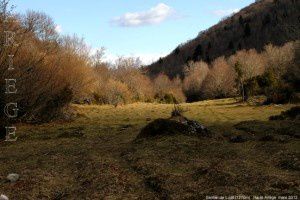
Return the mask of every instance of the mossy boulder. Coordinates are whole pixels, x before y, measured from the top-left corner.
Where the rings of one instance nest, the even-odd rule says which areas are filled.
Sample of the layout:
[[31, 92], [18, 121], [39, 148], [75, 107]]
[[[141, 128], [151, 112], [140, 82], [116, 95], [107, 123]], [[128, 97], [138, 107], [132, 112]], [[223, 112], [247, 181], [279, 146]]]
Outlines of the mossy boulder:
[[140, 133], [137, 137], [137, 139], [144, 138], [146, 138], [158, 136], [173, 135], [182, 134], [186, 135], [197, 136], [210, 137], [211, 135], [207, 128], [202, 125], [198, 122], [193, 120], [189, 120], [183, 117], [171, 117], [173, 118], [165, 119], [157, 119], [153, 121], [143, 128]]

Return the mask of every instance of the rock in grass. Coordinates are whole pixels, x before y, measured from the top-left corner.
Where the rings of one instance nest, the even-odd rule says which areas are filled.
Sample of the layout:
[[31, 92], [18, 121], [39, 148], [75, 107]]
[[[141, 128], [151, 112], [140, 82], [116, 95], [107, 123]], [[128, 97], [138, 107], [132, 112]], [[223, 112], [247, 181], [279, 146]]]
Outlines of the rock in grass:
[[189, 120], [185, 118], [179, 119], [171, 118], [169, 119], [157, 119], [150, 123], [142, 129], [140, 133], [137, 138], [138, 139], [142, 138], [146, 138], [158, 136], [171, 135], [182, 134], [186, 135], [197, 136], [210, 137], [210, 134], [208, 130], [202, 125], [198, 122], [197, 121]]
[[19, 174], [11, 173], [13, 174], [9, 174], [7, 177], [7, 180], [11, 182], [12, 183], [13, 183], [19, 180], [20, 177]]
[[9, 200], [9, 198], [5, 195], [1, 194], [0, 196], [0, 200]]

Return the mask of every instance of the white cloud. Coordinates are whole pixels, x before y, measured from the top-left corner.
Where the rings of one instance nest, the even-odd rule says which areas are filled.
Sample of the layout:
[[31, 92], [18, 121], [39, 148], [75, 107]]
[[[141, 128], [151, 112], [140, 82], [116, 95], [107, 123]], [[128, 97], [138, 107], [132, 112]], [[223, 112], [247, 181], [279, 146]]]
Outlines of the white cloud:
[[169, 6], [163, 3], [159, 3], [159, 4], [152, 8], [146, 11], [127, 13], [121, 16], [117, 17], [112, 20], [112, 23], [123, 27], [135, 27], [149, 25], [158, 24], [170, 18], [175, 14], [175, 10]]
[[56, 25], [55, 30], [57, 33], [61, 33], [62, 31], [62, 29], [61, 25]]
[[213, 14], [219, 16], [219, 17], [223, 17], [236, 13], [240, 11], [241, 10], [236, 8], [234, 9], [229, 9], [221, 10], [217, 10], [213, 11]]

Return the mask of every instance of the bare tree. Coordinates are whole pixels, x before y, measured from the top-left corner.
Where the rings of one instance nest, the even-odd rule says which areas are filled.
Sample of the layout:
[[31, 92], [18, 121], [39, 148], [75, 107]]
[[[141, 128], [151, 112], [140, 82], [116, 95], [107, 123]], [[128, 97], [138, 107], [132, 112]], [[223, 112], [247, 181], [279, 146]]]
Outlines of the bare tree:
[[[165, 74], [161, 74], [155, 78], [154, 81], [154, 86], [157, 100], [158, 99], [164, 101], [164, 99], [169, 98], [167, 99], [171, 98], [174, 99], [170, 101], [184, 102], [185, 100], [185, 96], [182, 89], [182, 83], [180, 79], [178, 77], [172, 80], [169, 79], [168, 76], [164, 75]], [[167, 102], [170, 103], [175, 103], [173, 102]]]
[[189, 62], [185, 67], [185, 78], [183, 84], [183, 88], [189, 102], [190, 101], [200, 100], [201, 90], [202, 84], [206, 77], [209, 71], [208, 66], [205, 62], [199, 61], [201, 62]]
[[293, 63], [295, 56], [295, 48], [293, 43], [288, 43], [281, 47], [276, 47], [270, 44], [265, 47], [265, 51], [263, 55], [266, 61], [267, 70], [270, 71], [279, 79], [286, 73], [288, 69]]
[[236, 76], [237, 87], [240, 92], [240, 93], [244, 102], [247, 98], [245, 90], [245, 85], [247, 81], [248, 80], [254, 77], [261, 75], [265, 72], [265, 61], [264, 57], [260, 54], [257, 53], [256, 50], [243, 50], [238, 52], [234, 55], [229, 58], [229, 63], [234, 70], [235, 68]]
[[235, 74], [233, 69], [227, 62], [224, 57], [221, 57], [217, 59], [212, 63], [212, 67], [208, 73], [207, 77], [203, 83], [203, 87], [202, 88], [204, 95], [208, 98], [220, 98], [229, 97], [235, 94]]

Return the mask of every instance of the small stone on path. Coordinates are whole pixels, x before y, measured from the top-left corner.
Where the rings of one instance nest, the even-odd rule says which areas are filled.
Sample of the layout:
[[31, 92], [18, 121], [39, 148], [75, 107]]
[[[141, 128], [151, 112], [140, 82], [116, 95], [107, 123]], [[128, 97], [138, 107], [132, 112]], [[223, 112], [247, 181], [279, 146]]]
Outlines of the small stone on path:
[[20, 178], [19, 174], [11, 173], [13, 174], [9, 174], [7, 177], [7, 180], [13, 183], [17, 181], [18, 181], [19, 177]]
[[0, 196], [0, 200], [8, 200], [10, 199], [6, 196], [2, 194]]

